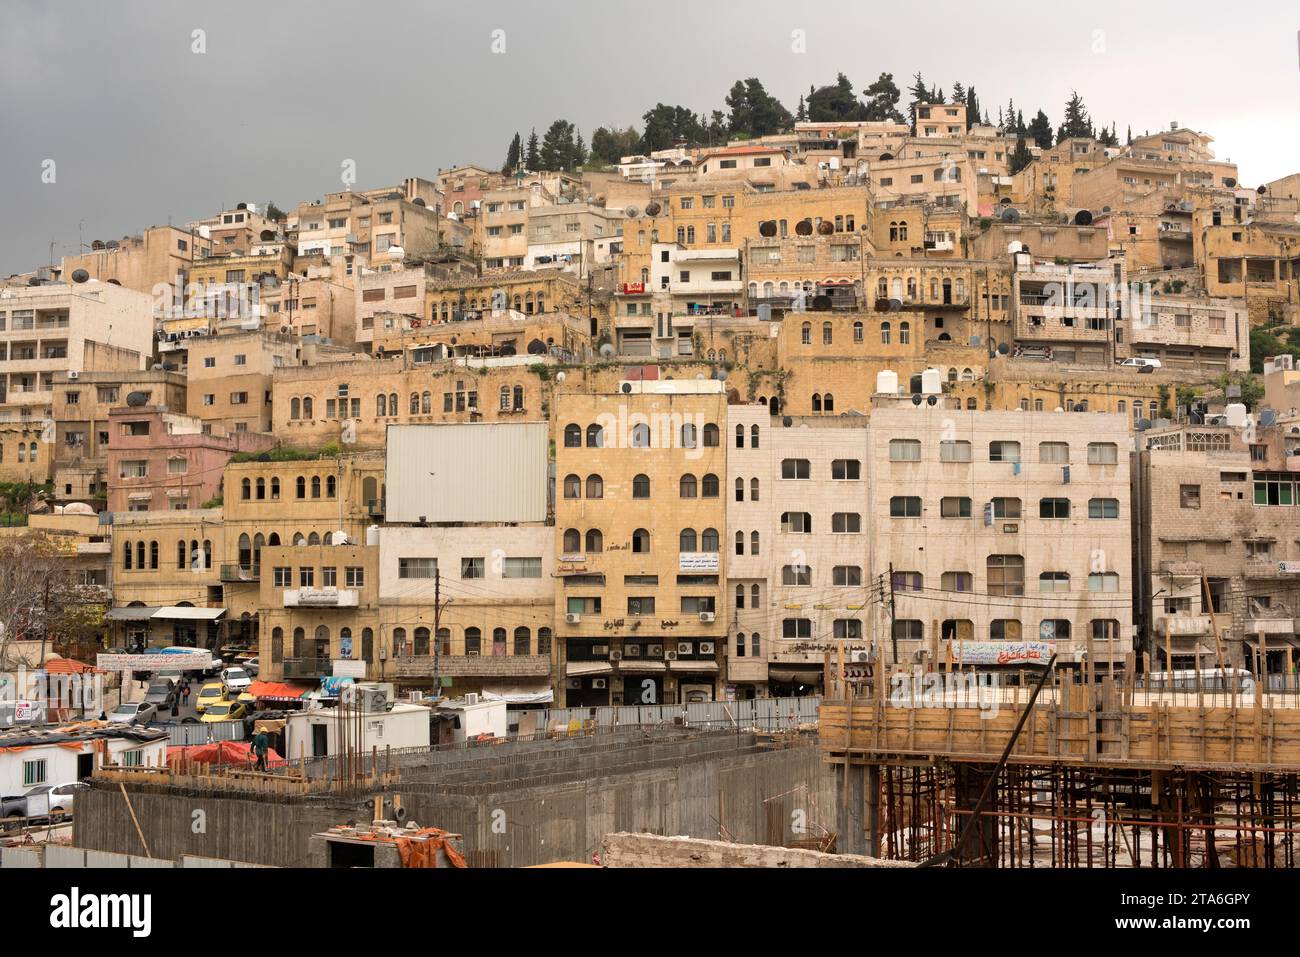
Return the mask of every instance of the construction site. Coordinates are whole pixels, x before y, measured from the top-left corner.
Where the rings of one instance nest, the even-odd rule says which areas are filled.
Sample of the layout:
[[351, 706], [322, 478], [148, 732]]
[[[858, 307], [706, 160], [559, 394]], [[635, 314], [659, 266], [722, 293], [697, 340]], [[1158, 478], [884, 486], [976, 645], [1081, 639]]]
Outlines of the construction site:
[[1005, 685], [978, 685], [974, 672], [947, 671], [919, 677], [930, 692], [901, 695], [881, 682], [837, 683], [821, 705], [819, 736], [822, 751], [836, 772], [838, 850], [927, 866], [1030, 868], [1287, 868], [1295, 866], [1300, 818], [1300, 717], [1294, 676], [1184, 671], [1176, 688], [1152, 687], [1129, 661], [1123, 677], [1052, 667], [1025, 670]]

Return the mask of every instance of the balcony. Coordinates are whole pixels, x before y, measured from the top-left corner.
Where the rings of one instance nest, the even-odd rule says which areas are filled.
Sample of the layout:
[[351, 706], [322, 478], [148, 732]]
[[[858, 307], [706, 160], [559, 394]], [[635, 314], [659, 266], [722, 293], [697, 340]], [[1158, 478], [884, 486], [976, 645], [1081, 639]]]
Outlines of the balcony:
[[233, 564], [221, 564], [220, 569], [220, 581], [224, 583], [256, 582], [260, 581], [260, 565], [256, 564], [247, 565]]
[[112, 546], [111, 542], [83, 542], [76, 545], [76, 554], [81, 555], [107, 555], [112, 554]]
[[314, 679], [333, 675], [333, 661], [329, 658], [286, 658], [282, 661], [281, 672], [283, 677], [287, 679], [297, 678]]
[[1160, 635], [1167, 634], [1172, 637], [1198, 637], [1208, 635], [1213, 631], [1209, 615], [1175, 614], [1165, 616], [1158, 622], [1157, 629]]
[[311, 588], [286, 589], [284, 593], [284, 608], [306, 607], [313, 608], [354, 608], [359, 606], [359, 592], [355, 589], [323, 588]]
[[1171, 575], [1175, 577], [1185, 577], [1198, 578], [1202, 577], [1202, 566], [1200, 562], [1190, 561], [1161, 561], [1160, 566], [1161, 574]]
[[1277, 579], [1291, 576], [1282, 571], [1281, 563], [1269, 559], [1251, 558], [1246, 561], [1243, 573], [1246, 579]]
[[[548, 678], [551, 672], [551, 661], [548, 655], [440, 655], [437, 660], [437, 671], [440, 676], [459, 677], [519, 677]], [[399, 657], [392, 660], [394, 672], [397, 677], [432, 677], [435, 671], [433, 655]]]

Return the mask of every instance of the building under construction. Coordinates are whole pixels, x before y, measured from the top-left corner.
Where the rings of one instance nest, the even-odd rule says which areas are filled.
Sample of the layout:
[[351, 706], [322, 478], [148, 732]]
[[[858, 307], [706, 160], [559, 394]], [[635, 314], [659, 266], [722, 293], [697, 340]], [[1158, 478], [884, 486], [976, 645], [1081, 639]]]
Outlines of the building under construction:
[[1103, 868], [1292, 867], [1300, 828], [1300, 710], [1295, 677], [1183, 671], [1175, 688], [1162, 687], [1159, 675], [1126, 675], [1093, 681], [1089, 672], [1056, 671], [1050, 664], [1012, 687], [976, 686], [974, 673], [953, 672], [895, 676], [855, 688], [842, 682], [821, 702], [820, 737], [823, 753], [837, 775], [839, 850], [889, 859], [956, 866]]

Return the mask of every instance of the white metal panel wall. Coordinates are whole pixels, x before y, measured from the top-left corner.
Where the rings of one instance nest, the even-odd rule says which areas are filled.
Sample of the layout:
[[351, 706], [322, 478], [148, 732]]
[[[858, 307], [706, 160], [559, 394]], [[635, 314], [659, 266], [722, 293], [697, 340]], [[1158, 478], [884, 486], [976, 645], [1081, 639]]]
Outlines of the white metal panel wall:
[[386, 519], [395, 523], [437, 522], [540, 522], [546, 519], [549, 437], [546, 423], [481, 423], [390, 426], [387, 434]]

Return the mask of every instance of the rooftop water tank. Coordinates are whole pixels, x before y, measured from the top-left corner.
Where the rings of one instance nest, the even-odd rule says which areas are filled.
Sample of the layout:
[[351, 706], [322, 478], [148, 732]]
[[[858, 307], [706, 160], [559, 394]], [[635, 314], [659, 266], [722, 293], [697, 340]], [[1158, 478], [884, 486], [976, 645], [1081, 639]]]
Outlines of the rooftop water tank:
[[379, 545], [379, 538], [380, 530], [378, 525], [373, 524], [367, 527], [365, 543], [368, 546], [374, 547]]
[[891, 370], [882, 370], [877, 374], [876, 381], [876, 393], [881, 394], [896, 395], [898, 392], [898, 374]]
[[929, 395], [940, 394], [942, 391], [942, 376], [938, 369], [928, 368], [922, 372], [922, 386], [921, 391], [923, 395]]
[[1246, 422], [1248, 413], [1245, 405], [1241, 403], [1228, 403], [1224, 409], [1227, 425], [1234, 428], [1238, 428]]

